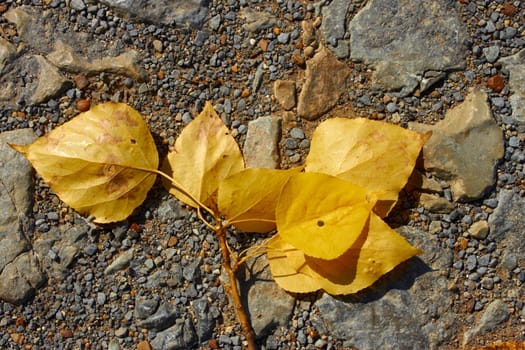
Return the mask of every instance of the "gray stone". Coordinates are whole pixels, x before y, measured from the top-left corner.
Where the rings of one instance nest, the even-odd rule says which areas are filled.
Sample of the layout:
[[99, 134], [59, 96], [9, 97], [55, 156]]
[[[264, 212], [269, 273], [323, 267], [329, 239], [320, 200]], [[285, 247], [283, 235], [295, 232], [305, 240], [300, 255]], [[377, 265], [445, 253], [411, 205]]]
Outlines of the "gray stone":
[[487, 306], [483, 314], [477, 324], [473, 328], [466, 331], [464, 335], [463, 346], [466, 346], [473, 337], [480, 335], [492, 330], [497, 326], [502, 323], [508, 320], [510, 313], [508, 307], [505, 302], [499, 299], [496, 299]]
[[250, 259], [245, 263], [244, 268], [238, 275], [240, 283], [241, 293], [245, 298], [245, 307], [248, 311], [252, 326], [257, 337], [262, 337], [272, 331], [277, 327], [286, 326], [290, 321], [295, 303], [294, 297], [286, 292], [275, 283], [272, 279], [266, 255], [261, 255], [256, 258]]
[[345, 34], [346, 22], [346, 18], [349, 6], [351, 2], [347, 0], [333, 0], [327, 5], [322, 7], [322, 12], [323, 20], [321, 24], [320, 30], [326, 41], [333, 47], [337, 46], [339, 40], [343, 38]]
[[498, 195], [498, 205], [488, 219], [490, 231], [489, 238], [499, 242], [505, 242], [506, 247], [505, 252], [514, 254], [519, 257], [525, 256], [525, 241], [523, 238], [523, 232], [525, 232], [525, 223], [523, 219], [525, 215], [525, 199], [512, 191], [502, 189]]
[[278, 168], [280, 160], [279, 155], [279, 150], [278, 146], [281, 135], [281, 119], [276, 117], [267, 116], [265, 117], [260, 117], [248, 123], [248, 129], [243, 150], [246, 166], [250, 168]]
[[521, 49], [517, 54], [503, 58], [499, 60], [509, 71], [509, 88], [512, 93], [509, 98], [512, 109], [511, 121], [521, 123], [525, 123], [525, 49]]
[[414, 228], [403, 227], [398, 230], [413, 245], [423, 250], [422, 255], [403, 263], [366, 290], [352, 296], [335, 298], [325, 294], [313, 305], [321, 311], [313, 317], [320, 318], [318, 324], [324, 324], [331, 335], [335, 338], [343, 339], [345, 346], [357, 348], [361, 350], [390, 349], [438, 349], [440, 344], [450, 339], [454, 332], [455, 316], [451, 309], [453, 296], [448, 287], [447, 271], [452, 262], [453, 254], [442, 249], [438, 240]]
[[133, 20], [142, 21], [150, 23], [160, 23], [166, 25], [175, 25], [179, 27], [187, 27], [200, 28], [208, 12], [208, 0], [101, 0], [101, 2], [116, 10], [124, 16]]
[[51, 63], [63, 70], [74, 73], [83, 73], [87, 75], [95, 75], [104, 72], [108, 72], [128, 76], [140, 81], [146, 80], [147, 74], [143, 68], [139, 65], [140, 55], [136, 50], [130, 50], [115, 57], [108, 57], [106, 56], [85, 58], [76, 53], [74, 48], [70, 45], [61, 40], [57, 40], [54, 45], [54, 51], [49, 54], [47, 58]]
[[0, 134], [0, 272], [20, 254], [30, 249], [30, 245], [25, 235], [28, 225], [27, 218], [30, 213], [32, 200], [32, 174], [31, 166], [27, 160], [20, 154], [8, 146], [8, 143], [15, 144], [28, 144], [33, 142], [36, 137], [32, 129], [20, 129], [20, 130], [4, 132]]
[[399, 95], [404, 96], [410, 94], [418, 85], [425, 71], [447, 71], [465, 68], [465, 61], [466, 49], [464, 42], [467, 37], [467, 33], [453, 2], [423, 0], [372, 0], [350, 21], [349, 28], [351, 41], [350, 58], [356, 60], [362, 61], [375, 67], [374, 82], [380, 88], [392, 91], [399, 91]]
[[16, 53], [16, 49], [14, 45], [13, 45], [9, 42], [1, 37], [0, 38], [0, 72], [1, 74], [3, 70], [6, 65], [15, 57]]
[[202, 343], [208, 340], [212, 337], [215, 327], [216, 321], [213, 316], [210, 312], [210, 305], [207, 298], [202, 298], [196, 300], [192, 302], [192, 308], [195, 316], [197, 320], [196, 329], [196, 333], [199, 339], [199, 342]]
[[331, 109], [335, 106], [340, 96], [345, 90], [350, 72], [349, 68], [345, 63], [341, 62], [326, 48], [322, 47], [315, 55], [314, 57], [306, 62], [305, 81], [298, 99], [297, 109], [297, 113], [299, 117], [309, 120], [315, 120]]
[[137, 323], [139, 327], [160, 331], [172, 326], [176, 321], [177, 318], [180, 317], [181, 312], [175, 307], [167, 303], [162, 303], [158, 308], [155, 313], [149, 316], [145, 319], [141, 320]]
[[153, 314], [157, 309], [159, 305], [159, 296], [155, 296], [151, 298], [141, 297], [136, 298], [135, 303], [135, 317], [141, 320], [145, 319]]
[[271, 28], [276, 22], [276, 18], [272, 15], [266, 12], [258, 11], [250, 7], [243, 7], [238, 14], [245, 22], [242, 28], [248, 31], [254, 33], [258, 32], [264, 29]]
[[515, 253], [507, 252], [502, 256], [501, 266], [509, 271], [511, 271], [515, 269], [518, 265], [518, 259]]
[[34, 58], [37, 62], [39, 66], [39, 76], [36, 87], [29, 99], [29, 104], [34, 105], [46, 102], [50, 99], [58, 96], [72, 86], [72, 82], [65, 78], [58, 70], [55, 65], [52, 64], [42, 56], [35, 54]]
[[264, 68], [262, 63], [260, 64], [259, 64], [254, 75], [254, 78], [252, 84], [252, 90], [253, 92], [257, 92], [259, 89], [262, 83], [263, 79]]
[[18, 305], [24, 303], [34, 296], [36, 289], [40, 287], [45, 283], [46, 279], [35, 254], [31, 252], [26, 252], [17, 256], [12, 262], [7, 264], [0, 274], [0, 299], [10, 303]]
[[182, 350], [194, 348], [198, 341], [194, 326], [191, 320], [186, 320], [178, 319], [175, 325], [163, 331], [159, 332], [151, 342], [151, 345], [154, 350]]
[[408, 124], [410, 128], [420, 131], [432, 130], [433, 134], [422, 150], [425, 169], [433, 173], [436, 177], [450, 182], [453, 196], [455, 200], [471, 200], [481, 198], [487, 189], [495, 183], [495, 167], [497, 160], [503, 156], [504, 148], [503, 133], [492, 116], [485, 92], [474, 90], [466, 97], [464, 102], [447, 112], [444, 120], [437, 123], [433, 126], [413, 123]]
[[83, 0], [71, 0], [70, 3], [70, 7], [78, 11], [80, 11], [86, 8], [86, 6]]
[[495, 62], [498, 59], [500, 51], [499, 46], [491, 46], [483, 49], [483, 54], [488, 62], [491, 63]]
[[209, 26], [213, 31], [217, 31], [219, 28], [222, 21], [221, 15], [219, 14], [216, 15], [210, 19]]
[[277, 101], [282, 107], [283, 109], [288, 111], [295, 107], [296, 103], [296, 89], [295, 82], [287, 80], [275, 80], [273, 88], [274, 95]]
[[134, 248], [130, 248], [130, 249], [124, 252], [116, 258], [113, 261], [104, 271], [105, 274], [108, 275], [120, 270], [127, 268], [134, 255]]

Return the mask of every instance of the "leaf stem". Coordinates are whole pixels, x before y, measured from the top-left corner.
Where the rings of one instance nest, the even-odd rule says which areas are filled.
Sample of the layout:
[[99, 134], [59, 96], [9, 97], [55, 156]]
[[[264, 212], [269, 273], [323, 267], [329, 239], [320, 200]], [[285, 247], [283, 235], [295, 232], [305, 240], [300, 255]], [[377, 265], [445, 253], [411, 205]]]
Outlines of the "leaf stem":
[[216, 216], [213, 210], [212, 210], [184, 189], [185, 188], [174, 179], [168, 175], [161, 171], [156, 169], [141, 169], [143, 170], [155, 173], [161, 176], [170, 181], [173, 187], [178, 191], [189, 198], [197, 204], [197, 206], [207, 211], [210, 215], [215, 216]]
[[248, 350], [256, 350], [255, 335], [248, 316], [243, 306], [240, 298], [240, 294], [235, 273], [231, 265], [231, 253], [226, 238], [226, 226], [224, 226], [219, 223], [219, 227], [216, 231], [220, 247], [223, 267], [226, 271], [229, 279], [230, 286], [224, 286], [232, 297], [237, 316], [241, 325], [242, 330], [248, 343]]

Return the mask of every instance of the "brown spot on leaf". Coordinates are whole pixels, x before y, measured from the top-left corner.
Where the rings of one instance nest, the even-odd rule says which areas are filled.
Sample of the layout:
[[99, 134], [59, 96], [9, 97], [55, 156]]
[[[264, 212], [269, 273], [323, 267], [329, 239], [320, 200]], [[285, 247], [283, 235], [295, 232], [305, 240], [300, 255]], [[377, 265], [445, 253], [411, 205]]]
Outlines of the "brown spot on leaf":
[[126, 125], [130, 127], [136, 127], [139, 125], [137, 121], [130, 117], [127, 111], [119, 110], [115, 110], [112, 115], [113, 118], [117, 121]]
[[128, 181], [126, 177], [121, 173], [118, 173], [107, 183], [106, 188], [107, 193], [110, 194], [124, 192], [128, 189]]

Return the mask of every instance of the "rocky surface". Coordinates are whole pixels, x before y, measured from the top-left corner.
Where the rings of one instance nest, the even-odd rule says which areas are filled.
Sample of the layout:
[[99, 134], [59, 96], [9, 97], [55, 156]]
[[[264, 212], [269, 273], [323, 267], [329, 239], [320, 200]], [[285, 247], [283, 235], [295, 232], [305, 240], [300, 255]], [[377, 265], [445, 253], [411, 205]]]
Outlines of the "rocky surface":
[[[303, 296], [285, 294], [269, 277], [263, 256], [240, 275], [240, 285], [262, 349], [428, 348], [442, 349], [477, 348], [495, 341], [524, 341], [525, 332], [523, 216], [525, 211], [523, 94], [524, 4], [520, 1], [470, 1], [354, 0], [288, 1], [253, 0], [167, 1], [5, 0], [0, 7], [0, 213], [0, 348], [63, 349], [242, 349], [246, 344], [221, 280], [220, 254], [216, 239], [191, 210], [155, 186], [144, 204], [125, 222], [98, 227], [63, 204], [19, 156], [3, 142], [30, 142], [95, 104], [108, 100], [125, 102], [139, 110], [151, 129], [161, 156], [209, 99], [242, 148], [249, 166], [286, 167], [300, 165], [308, 151], [312, 132], [319, 121], [333, 116], [366, 117], [407, 127], [414, 122], [435, 133], [426, 147], [420, 168], [403, 193], [387, 222], [425, 252], [395, 269], [372, 287], [350, 297], [335, 297], [320, 293]], [[262, 241], [263, 237], [230, 233], [228, 240], [237, 251]]]
[[443, 72], [465, 68], [465, 55], [466, 48], [464, 44], [467, 37], [465, 26], [457, 17], [455, 4], [448, 2], [427, 2], [394, 0], [380, 1], [371, 0], [349, 23], [348, 30], [350, 34], [350, 57], [355, 60], [361, 60], [375, 67], [374, 81], [381, 88], [393, 91], [398, 91], [401, 96], [405, 96], [412, 92], [424, 78], [435, 77], [437, 72]]

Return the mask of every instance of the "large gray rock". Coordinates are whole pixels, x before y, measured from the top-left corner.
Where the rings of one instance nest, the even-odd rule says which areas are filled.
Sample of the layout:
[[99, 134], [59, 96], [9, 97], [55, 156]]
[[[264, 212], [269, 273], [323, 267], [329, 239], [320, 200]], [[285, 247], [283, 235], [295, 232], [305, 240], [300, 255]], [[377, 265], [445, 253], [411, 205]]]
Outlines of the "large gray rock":
[[512, 121], [520, 123], [525, 123], [525, 49], [524, 49], [514, 55], [503, 58], [499, 60], [509, 71], [509, 86], [512, 94], [509, 99], [512, 109]]
[[131, 50], [114, 57], [110, 57], [102, 56], [98, 57], [86, 58], [76, 53], [76, 50], [70, 45], [58, 39], [54, 45], [54, 50], [46, 58], [56, 66], [65, 71], [77, 73], [83, 73], [87, 75], [95, 75], [102, 72], [108, 72], [131, 77], [139, 81], [145, 81], [147, 74], [144, 69], [139, 65], [140, 55], [137, 51]]
[[40, 267], [38, 259], [34, 253], [32, 251], [19, 254], [11, 263], [7, 264], [0, 275], [0, 299], [13, 304], [21, 304], [27, 301], [34, 296], [36, 289], [42, 286], [45, 282], [46, 278]]
[[47, 101], [52, 98], [56, 97], [72, 86], [72, 82], [63, 76], [58, 70], [55, 65], [52, 64], [42, 56], [36, 54], [34, 57], [39, 67], [38, 72], [39, 78], [36, 82], [34, 90], [29, 98], [28, 103], [31, 105], [39, 104]]
[[467, 345], [470, 340], [477, 335], [486, 333], [492, 330], [497, 326], [502, 323], [508, 320], [510, 314], [509, 309], [505, 302], [499, 299], [496, 299], [488, 305], [486, 309], [477, 324], [473, 328], [466, 331], [464, 337], [463, 342], [463, 346]]
[[25, 234], [29, 231], [28, 215], [30, 215], [32, 194], [32, 174], [30, 165], [23, 156], [9, 147], [7, 143], [18, 144], [27, 144], [32, 142], [36, 137], [32, 129], [22, 129], [18, 130], [0, 133], [0, 278], [0, 299], [15, 304], [20, 304], [26, 301], [34, 294], [36, 289], [45, 282], [45, 276], [40, 269], [38, 260], [34, 254], [29, 251], [31, 246]]
[[249, 260], [245, 263], [242, 275], [239, 276], [241, 292], [244, 300], [245, 307], [249, 314], [253, 329], [257, 337], [261, 337], [272, 331], [277, 327], [286, 327], [291, 319], [295, 303], [295, 298], [286, 292], [273, 281], [269, 267], [266, 255], [261, 255], [255, 258]]
[[16, 50], [15, 46], [8, 41], [0, 37], [0, 72], [1, 74], [3, 70], [7, 63], [9, 63], [15, 55], [16, 54]]
[[521, 264], [525, 263], [524, 257], [525, 255], [525, 223], [523, 219], [525, 215], [525, 199], [515, 192], [508, 190], [501, 190], [498, 195], [498, 205], [491, 214], [488, 219], [489, 227], [489, 238], [499, 242], [505, 242], [506, 251], [519, 257]]
[[[45, 102], [50, 99], [56, 97], [73, 84], [61, 74], [57, 68], [48, 61], [42, 55], [26, 55], [20, 57], [7, 67], [5, 74], [0, 76], [0, 107], [9, 108], [16, 108], [18, 101], [22, 100], [29, 105], [33, 105]], [[25, 84], [21, 86], [19, 77], [21, 71], [30, 72]]]
[[482, 197], [487, 189], [495, 183], [495, 168], [497, 160], [504, 155], [504, 144], [503, 133], [492, 116], [485, 92], [474, 90], [466, 97], [464, 102], [446, 113], [445, 119], [432, 126], [412, 123], [408, 126], [413, 129], [420, 131], [432, 130], [433, 134], [423, 149], [424, 166], [426, 170], [432, 172], [439, 178], [449, 181], [454, 199], [459, 200], [474, 200]]
[[410, 0], [371, 0], [351, 21], [348, 28], [351, 38], [351, 44], [350, 55], [351, 59], [362, 61], [373, 66], [375, 70], [375, 84], [380, 88], [392, 91], [398, 91], [401, 96], [409, 95], [418, 85], [426, 71], [447, 71], [465, 68], [465, 58], [466, 48], [463, 43], [467, 37], [465, 28], [457, 12], [454, 1]]
[[119, 12], [124, 16], [134, 20], [143, 21], [151, 23], [161, 23], [167, 25], [175, 25], [181, 27], [191, 27], [200, 28], [207, 14], [209, 0], [101, 0], [101, 2], [113, 8]]
[[314, 57], [306, 62], [305, 81], [303, 85], [298, 99], [297, 108], [297, 113], [299, 117], [309, 120], [315, 120], [331, 109], [336, 105], [337, 101], [346, 88], [347, 84], [347, 80], [350, 74], [350, 70], [346, 64], [338, 60], [330, 51], [323, 47], [314, 55]]
[[198, 341], [197, 335], [195, 331], [195, 328], [191, 320], [177, 319], [177, 323], [173, 326], [156, 334], [155, 338], [151, 342], [151, 347], [155, 350], [182, 350], [194, 348]]
[[438, 349], [441, 344], [452, 336], [455, 322], [452, 310], [453, 294], [449, 291], [446, 271], [452, 262], [452, 252], [443, 250], [436, 239], [414, 228], [402, 227], [399, 231], [412, 244], [425, 252], [419, 257], [411, 259], [399, 266], [363, 292], [344, 298], [335, 298], [326, 294], [313, 305], [319, 309], [318, 318], [312, 319], [317, 328], [324, 328], [331, 335], [344, 341], [343, 346], [357, 348], [361, 350], [392, 349]]

